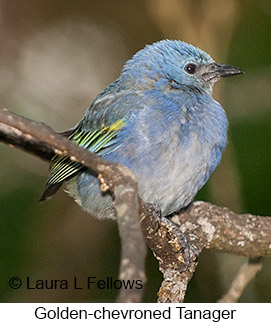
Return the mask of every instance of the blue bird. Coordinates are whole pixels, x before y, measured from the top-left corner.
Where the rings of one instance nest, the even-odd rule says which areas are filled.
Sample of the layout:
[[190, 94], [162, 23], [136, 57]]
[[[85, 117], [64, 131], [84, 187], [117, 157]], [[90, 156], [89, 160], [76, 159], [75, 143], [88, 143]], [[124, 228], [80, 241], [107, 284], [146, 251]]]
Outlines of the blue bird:
[[[143, 201], [160, 206], [162, 216], [167, 216], [188, 205], [206, 182], [219, 163], [227, 142], [227, 130], [228, 122], [222, 106], [212, 98], [212, 90], [214, 83], [222, 77], [244, 73], [239, 68], [229, 65], [216, 63], [210, 56], [200, 49], [181, 41], [162, 40], [146, 47], [138, 52], [125, 64], [119, 77], [95, 98], [91, 106], [87, 109], [83, 118], [75, 128], [64, 133], [72, 141], [112, 162], [117, 162], [130, 168], [137, 175], [140, 195]], [[56, 192], [65, 180], [67, 183], [68, 192], [82, 208], [98, 218], [116, 218], [111, 192], [101, 193], [97, 174], [65, 156], [55, 156], [52, 160], [49, 177], [41, 200], [46, 200]]]

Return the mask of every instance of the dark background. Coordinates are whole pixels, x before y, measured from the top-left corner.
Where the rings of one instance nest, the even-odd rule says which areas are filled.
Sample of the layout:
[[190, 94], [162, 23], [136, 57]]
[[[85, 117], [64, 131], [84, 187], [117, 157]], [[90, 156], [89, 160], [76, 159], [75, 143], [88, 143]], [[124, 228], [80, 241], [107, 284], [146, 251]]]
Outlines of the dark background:
[[[270, 183], [271, 145], [271, 87], [271, 40], [271, 1], [203, 0], [170, 1], [158, 0], [99, 0], [85, 1], [27, 0], [21, 1], [1, 0], [0, 7], [0, 106], [34, 120], [44, 122], [59, 132], [75, 125], [83, 115], [85, 110], [97, 94], [118, 76], [124, 62], [146, 44], [165, 38], [185, 40], [210, 53], [215, 60], [241, 67], [247, 73], [242, 76], [222, 80], [215, 87], [214, 96], [225, 108], [230, 122], [229, 133], [229, 142], [221, 164], [197, 198], [228, 207], [234, 211], [265, 215], [271, 215]], [[102, 280], [108, 276], [117, 279], [120, 247], [116, 223], [109, 221], [98, 221], [80, 209], [68, 195], [61, 191], [49, 202], [41, 204], [38, 201], [48, 174], [48, 164], [28, 154], [0, 144], [0, 158], [0, 297], [2, 302], [113, 302], [118, 290], [100, 290], [96, 288], [89, 290], [26, 290], [25, 282], [28, 275], [33, 282], [38, 279], [71, 279], [75, 276], [81, 281], [92, 275]], [[186, 301], [193, 302], [214, 302], [226, 292], [239, 267], [247, 259], [240, 257], [206, 251], [200, 257], [199, 267], [189, 287]], [[271, 261], [266, 259], [262, 270], [241, 297], [241, 302], [271, 302]], [[147, 272], [148, 280], [144, 301], [154, 302], [161, 280], [156, 262], [150, 253], [147, 260]], [[23, 286], [16, 291], [8, 287], [8, 279], [14, 275], [23, 279]]]

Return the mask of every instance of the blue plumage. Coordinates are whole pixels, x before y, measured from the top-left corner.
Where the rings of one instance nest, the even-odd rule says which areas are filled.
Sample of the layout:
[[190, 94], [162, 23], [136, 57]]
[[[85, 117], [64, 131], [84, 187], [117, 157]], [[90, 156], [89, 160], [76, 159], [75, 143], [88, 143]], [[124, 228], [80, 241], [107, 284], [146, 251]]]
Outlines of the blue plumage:
[[[147, 46], [126, 63], [119, 78], [98, 95], [86, 112], [84, 117], [75, 131], [83, 134], [100, 131], [105, 138], [109, 138], [98, 153], [108, 160], [121, 163], [135, 172], [138, 178], [140, 196], [146, 202], [159, 205], [164, 216], [168, 215], [179, 210], [190, 203], [198, 191], [206, 182], [220, 161], [222, 153], [225, 148], [227, 139], [227, 118], [221, 105], [212, 98], [212, 86], [221, 77], [243, 73], [240, 69], [229, 65], [215, 63], [211, 57], [201, 50], [181, 41], [164, 40]], [[42, 200], [52, 195], [63, 182], [63, 175], [67, 181], [68, 191], [83, 208], [95, 216], [102, 218], [115, 216], [110, 193], [105, 194], [100, 192], [99, 183], [92, 171], [85, 169], [78, 171], [75, 177], [70, 178], [69, 173], [76, 164], [71, 162], [62, 164], [58, 173], [53, 176], [60, 181], [51, 184], [49, 179]], [[118, 124], [112, 128], [115, 132], [109, 137], [108, 127]]]

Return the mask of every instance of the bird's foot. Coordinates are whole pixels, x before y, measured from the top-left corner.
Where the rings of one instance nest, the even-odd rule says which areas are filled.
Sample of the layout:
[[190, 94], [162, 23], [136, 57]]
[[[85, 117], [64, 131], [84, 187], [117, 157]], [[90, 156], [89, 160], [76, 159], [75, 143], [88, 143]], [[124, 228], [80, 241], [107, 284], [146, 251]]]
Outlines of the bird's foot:
[[147, 204], [147, 207], [153, 216], [156, 220], [154, 227], [154, 234], [158, 234], [160, 237], [164, 236], [168, 243], [171, 247], [171, 252], [174, 252], [177, 259], [182, 265], [181, 271], [186, 271], [191, 263], [196, 261], [197, 257], [198, 257], [199, 253], [196, 247], [190, 242], [188, 240], [184, 233], [180, 229], [180, 228], [166, 217], [162, 216], [161, 210], [159, 206], [150, 204]]

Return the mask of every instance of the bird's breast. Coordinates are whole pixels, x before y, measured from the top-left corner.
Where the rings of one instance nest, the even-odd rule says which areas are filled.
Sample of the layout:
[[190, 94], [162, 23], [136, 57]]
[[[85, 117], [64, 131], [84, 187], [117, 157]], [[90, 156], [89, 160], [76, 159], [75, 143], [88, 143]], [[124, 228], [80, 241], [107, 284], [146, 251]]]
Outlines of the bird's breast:
[[138, 177], [139, 189], [139, 193], [144, 201], [157, 204], [161, 207], [163, 214], [167, 215], [177, 211], [191, 202], [198, 191], [207, 181], [214, 170], [220, 161], [222, 153], [225, 147], [226, 128], [224, 129], [214, 122], [210, 130], [209, 120], [207, 123], [201, 122], [196, 125], [186, 125], [179, 123], [179, 127], [173, 124], [166, 129], [162, 129], [152, 126], [152, 130], [145, 124], [139, 129], [122, 152], [125, 154], [117, 158], [134, 171]]
[[127, 126], [121, 131], [119, 140], [122, 144], [109, 156], [110, 160], [121, 163], [133, 170], [138, 177], [139, 193], [145, 202], [158, 204], [161, 208], [164, 216], [177, 211], [191, 202], [198, 191], [206, 182], [220, 161], [226, 142], [227, 121], [223, 108], [213, 100], [206, 108], [202, 105], [189, 109], [186, 101], [176, 109], [167, 110], [153, 108], [141, 111], [127, 122]]

